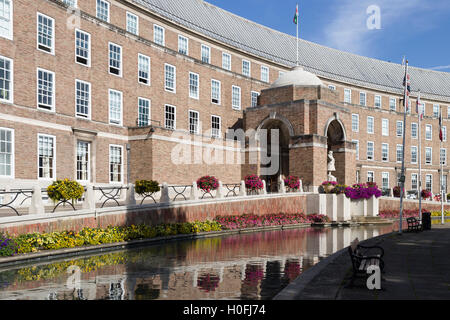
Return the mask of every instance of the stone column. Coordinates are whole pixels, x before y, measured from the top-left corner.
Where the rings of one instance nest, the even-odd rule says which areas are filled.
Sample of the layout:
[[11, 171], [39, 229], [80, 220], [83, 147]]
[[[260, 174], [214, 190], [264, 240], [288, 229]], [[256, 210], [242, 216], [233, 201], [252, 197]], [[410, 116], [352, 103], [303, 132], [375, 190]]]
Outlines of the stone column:
[[95, 193], [91, 184], [87, 184], [84, 196], [84, 201], [82, 205], [82, 209], [88, 209], [95, 210]]
[[128, 205], [136, 205], [135, 193], [134, 184], [130, 183], [129, 182], [127, 186], [126, 193], [125, 204]]
[[168, 185], [165, 181], [162, 185], [161, 190], [160, 204], [161, 203], [169, 203], [170, 201]]
[[192, 184], [190, 192], [190, 200], [198, 200], [199, 198], [199, 194], [197, 184], [194, 180], [194, 182]]
[[42, 199], [41, 189], [39, 185], [35, 185], [33, 188], [33, 194], [31, 199], [31, 203], [29, 209], [29, 214], [44, 214], [45, 210], [44, 205]]
[[245, 196], [247, 195], [246, 190], [245, 181], [242, 180], [240, 184], [240, 187], [239, 196]]

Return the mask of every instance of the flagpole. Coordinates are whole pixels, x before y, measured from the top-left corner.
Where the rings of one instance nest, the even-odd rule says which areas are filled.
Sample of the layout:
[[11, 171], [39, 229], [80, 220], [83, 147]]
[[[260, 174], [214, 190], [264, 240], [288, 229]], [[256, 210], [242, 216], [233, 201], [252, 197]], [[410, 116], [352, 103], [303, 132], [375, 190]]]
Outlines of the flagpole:
[[296, 50], [296, 57], [297, 55], [296, 62], [296, 66], [299, 66], [299, 27], [298, 10], [298, 5], [297, 3], [296, 10], [297, 19], [296, 28]]
[[444, 197], [443, 178], [443, 162], [441, 158], [442, 142], [443, 138], [442, 137], [442, 108], [440, 105], [440, 115], [439, 128], [440, 132], [439, 136], [440, 140], [440, 148], [439, 152], [440, 156], [439, 158], [440, 162], [440, 182], [441, 200], [441, 224], [444, 224], [444, 205], [443, 201]]
[[418, 114], [418, 134], [419, 142], [418, 140], [419, 164], [418, 192], [419, 202], [419, 220], [422, 221], [422, 197], [421, 192], [422, 188], [422, 184], [421, 163], [421, 124], [422, 104], [420, 98], [420, 91], [419, 89], [418, 102], [418, 110], [417, 108]]
[[405, 177], [404, 173], [405, 169], [404, 167], [405, 149], [406, 126], [406, 116], [408, 104], [407, 98], [408, 76], [408, 60], [406, 60], [405, 63], [405, 72], [404, 95], [404, 111], [403, 130], [403, 134], [402, 157], [401, 175], [400, 179], [401, 185], [400, 199], [399, 230], [399, 234], [403, 233], [402, 232], [403, 208], [403, 202], [405, 182]]

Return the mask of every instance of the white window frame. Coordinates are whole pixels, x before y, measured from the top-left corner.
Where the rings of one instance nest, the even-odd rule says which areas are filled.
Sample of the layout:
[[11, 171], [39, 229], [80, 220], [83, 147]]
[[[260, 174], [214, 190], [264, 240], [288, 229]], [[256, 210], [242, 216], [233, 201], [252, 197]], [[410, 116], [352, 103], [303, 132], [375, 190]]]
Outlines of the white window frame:
[[[411, 125], [411, 139], [418, 139], [418, 123], [414, 122], [412, 122]], [[415, 130], [412, 129], [415, 127]], [[415, 136], [414, 134], [415, 131]]]
[[367, 133], [370, 134], [374, 134], [374, 128], [375, 124], [374, 121], [374, 117], [370, 116], [368, 116], [367, 119]]
[[[403, 132], [404, 128], [403, 121], [398, 121], [400, 120], [396, 121], [396, 135], [397, 137], [401, 137], [403, 136]], [[398, 130], [399, 126], [399, 122], [401, 125], [401, 134], [399, 134]]]
[[411, 176], [411, 189], [413, 190], [417, 190], [418, 188], [418, 174], [416, 173], [412, 173]]
[[[165, 63], [164, 66], [164, 85], [165, 91], [169, 92], [176, 93], [176, 67], [172, 65]], [[168, 74], [166, 68], [168, 67], [173, 68], [173, 87], [171, 88], [167, 86], [167, 81], [168, 77], [167, 76]]]
[[138, 97], [138, 119], [137, 126], [141, 127], [146, 125], [141, 124], [141, 116], [140, 118], [141, 112], [140, 114], [141, 106], [140, 101], [143, 101], [148, 102], [148, 117], [146, 120], [148, 126], [150, 124], [151, 114], [151, 100], [146, 98], [140, 97]]
[[[57, 176], [56, 167], [56, 136], [47, 134], [38, 133], [37, 136], [37, 176], [38, 180], [45, 180], [43, 181], [55, 180]], [[48, 178], [46, 177], [39, 177], [39, 136], [51, 138], [53, 139], [53, 155], [52, 164], [53, 176]]]
[[[221, 131], [222, 127], [221, 122], [221, 117], [217, 115], [211, 115], [211, 137], [214, 138], [221, 138]], [[218, 133], [216, 136], [214, 133], [213, 123], [213, 119], [214, 117], [219, 119], [219, 124]]]
[[[417, 146], [411, 146], [411, 164], [417, 164], [418, 162], [418, 150]], [[414, 156], [415, 154], [415, 162], [414, 159], [413, 154]], [[415, 152], [412, 151], [414, 150]]]
[[[433, 104], [433, 117], [435, 118], [439, 118], [440, 108], [439, 104]], [[437, 109], [437, 114], [436, 112]]]
[[[78, 8], [76, 7], [78, 7], [77, 0], [66, 0], [62, 0], [64, 3], [70, 7]], [[73, 1], [74, 4], [72, 5], [68, 2], [72, 2]]]
[[[182, 35], [178, 35], [178, 53], [186, 55], [190, 54], [189, 53], [189, 39], [186, 37]], [[181, 52], [180, 49], [184, 49], [181, 45], [182, 42], [179, 40], [185, 40], [186, 42], [186, 49], [185, 47], [186, 52]]]
[[432, 137], [433, 133], [432, 126], [431, 124], [426, 124], [425, 127], [425, 140], [430, 141], [432, 141]]
[[[425, 164], [430, 165], [432, 165], [433, 161], [432, 163], [432, 147], [425, 147]], [[427, 158], [427, 152], [429, 149], [429, 156], [430, 154], [429, 160], [430, 160], [428, 163]]]
[[[439, 159], [440, 160], [439, 164], [441, 164], [442, 161], [442, 163], [443, 165], [447, 165], [447, 151], [446, 153], [447, 149], [445, 148], [440, 148]], [[444, 151], [444, 159], [443, 163], [442, 160], [442, 151]]]
[[[223, 69], [231, 71], [231, 54], [224, 52], [222, 52], [222, 67]], [[228, 67], [225, 62], [227, 62], [229, 63]]]
[[[242, 75], [249, 77], [251, 77], [251, 62], [249, 60], [243, 59], [242, 60]], [[248, 74], [247, 74], [243, 71], [245, 70], [244, 67], [245, 63], [248, 63]]]
[[[397, 107], [397, 98], [393, 97], [390, 97], [389, 100], [389, 110], [392, 111], [396, 111]], [[394, 102], [392, 105], [392, 101]]]
[[[269, 72], [270, 72], [269, 67], [265, 66], [266, 65], [261, 65], [261, 81], [268, 83], [269, 83], [269, 75], [270, 77]], [[264, 76], [266, 75], [267, 77]]]
[[[359, 114], [352, 114], [352, 131], [355, 132], [359, 132]], [[354, 124], [356, 123], [357, 128], [355, 130]], [[355, 123], [354, 119], [355, 115], [357, 120]]]
[[[401, 157], [402, 159], [404, 151], [403, 149], [403, 145], [399, 144], [397, 144], [396, 147], [396, 162], [400, 163], [402, 161]], [[402, 156], [401, 154], [402, 158], [401, 156], [399, 160], [399, 147], [400, 147], [402, 151]]]
[[[141, 84], [148, 86], [152, 85], [151, 84], [151, 58], [148, 56], [147, 56], [140, 53], [138, 55], [138, 83]], [[147, 74], [148, 74], [147, 83], [141, 81], [140, 71], [141, 72], [140, 66], [140, 62], [141, 58], [147, 59], [148, 61], [148, 70], [146, 70]], [[143, 77], [142, 79], [144, 79]]]
[[[176, 106], [168, 104], [165, 104], [164, 109], [164, 128], [171, 130], [176, 130]], [[172, 107], [173, 109], [173, 127], [171, 128], [170, 129], [167, 125], [167, 120], [168, 120], [166, 116], [167, 114], [167, 107]]]
[[[123, 71], [123, 50], [122, 46], [112, 42], [108, 42], [108, 73], [115, 76], [122, 77]], [[119, 64], [120, 62], [119, 74], [116, 74], [111, 72], [111, 68], [118, 69], [110, 64], [113, 61], [117, 61], [116, 59], [112, 60], [111, 59], [111, 45], [116, 47], [120, 49], [120, 59]]]
[[[123, 173], [124, 169], [124, 158], [123, 147], [122, 145], [110, 144], [109, 144], [108, 163], [108, 167], [109, 183], [112, 184], [114, 183], [119, 184], [123, 183], [124, 179]], [[120, 165], [120, 181], [112, 181], [111, 178], [111, 173], [112, 175], [111, 168], [111, 147], [120, 148], [120, 156], [121, 160]]]
[[[201, 61], [204, 63], [210, 64], [211, 62], [211, 48], [209, 46], [202, 44], [201, 45]], [[204, 56], [204, 53], [207, 53], [207, 56]], [[205, 57], [205, 61], [204, 59]]]
[[0, 127], [0, 130], [8, 131], [11, 132], [11, 165], [10, 175], [4, 175], [0, 174], [0, 178], [9, 178], [14, 179], [15, 177], [15, 142], [14, 129], [10, 128], [2, 127]]
[[[76, 79], [75, 82], [75, 116], [78, 118], [86, 119], [90, 120], [91, 118], [91, 112], [92, 106], [91, 102], [92, 92], [92, 87], [90, 82], [87, 82], [82, 80]], [[78, 102], [77, 95], [77, 84], [80, 83], [81, 83], [88, 86], [89, 87], [89, 91], [88, 93], [89, 97], [88, 102], [88, 114], [85, 116], [81, 115], [78, 111], [78, 107], [77, 100]]]
[[[91, 159], [91, 142], [89, 141], [83, 140], [81, 139], [76, 141], [76, 147], [75, 166], [75, 171], [76, 181], [80, 182], [85, 183], [89, 182], [91, 178], [91, 163], [90, 165]], [[87, 144], [88, 148], [87, 149], [87, 179], [83, 180], [84, 179], [78, 179], [78, 145], [79, 143], [83, 143]]]
[[9, 28], [8, 26], [9, 33], [8, 35], [0, 34], [0, 37], [10, 40], [13, 40], [14, 30], [14, 20], [13, 22], [14, 15], [13, 0], [10, 0], [9, 5], [10, 3], [10, 9], [9, 14], [10, 12], [9, 21]]
[[[381, 175], [381, 188], [384, 189], [389, 189], [390, 181], [389, 172], [382, 172]], [[384, 178], [387, 178], [387, 187], [385, 187], [384, 182]]]
[[443, 142], [446, 142], [447, 140], [447, 131], [446, 126], [442, 126], [442, 132]]
[[[36, 101], [37, 109], [41, 110], [45, 110], [51, 112], [55, 112], [55, 99], [56, 95], [55, 90], [56, 86], [55, 85], [56, 82], [55, 73], [51, 71], [45, 69], [39, 68], [37, 68], [37, 72], [36, 77], [37, 80], [36, 85]], [[53, 79], [52, 84], [52, 105], [46, 105], [50, 108], [40, 107], [39, 104], [39, 71], [40, 71], [51, 74]]]
[[[260, 94], [260, 93], [255, 91], [251, 91], [251, 107], [256, 107], [257, 105], [257, 101], [258, 97]], [[253, 103], [254, 93], [256, 96], [256, 100], [254, 105]]]
[[10, 67], [9, 72], [10, 76], [9, 83], [9, 99], [5, 99], [0, 97], [0, 102], [13, 103], [14, 101], [14, 64], [12, 59], [0, 55], [0, 59], [7, 60], [5, 61], [9, 62]]
[[[108, 89], [108, 116], [109, 122], [107, 122], [111, 125], [122, 126], [123, 124], [123, 92], [118, 90], [110, 89]], [[110, 122], [113, 120], [116, 121], [116, 119], [111, 119], [111, 93], [119, 94], [120, 96], [120, 119], [119, 123], [114, 122]]]
[[389, 136], [389, 119], [385, 118], [382, 118], [382, 136]]
[[[382, 162], [389, 162], [389, 144], [387, 143], [382, 143], [381, 146], [381, 158]], [[386, 159], [383, 159], [384, 155], [383, 156], [383, 152], [384, 154], [383, 147], [386, 146]]]
[[[380, 108], [381, 110], [382, 106], [382, 96], [380, 95], [375, 95], [374, 98], [374, 107], [376, 108]], [[379, 106], [377, 106], [377, 98], [379, 98]]]
[[[367, 141], [367, 145], [365, 146], [367, 146], [366, 155], [367, 161], [374, 161], [374, 159], [375, 145], [373, 141]], [[369, 145], [371, 145], [372, 153], [372, 157], [370, 160], [369, 155]]]
[[[96, 0], [96, 17], [102, 21], [104, 21], [108, 23], [110, 22], [110, 7], [111, 7], [109, 2], [104, 0]], [[99, 16], [99, 2], [101, 2], [107, 5], [107, 20], [105, 20], [100, 17]]]
[[[83, 66], [90, 67], [91, 67], [91, 34], [82, 30], [76, 28], [75, 31], [75, 63], [76, 63]], [[86, 58], [82, 56], [77, 55], [77, 32], [81, 34], [87, 35], [89, 39], [88, 44], [88, 50], [87, 48], [88, 57]], [[77, 60], [78, 57], [82, 58], [80, 59], [85, 59], [87, 60], [87, 64], [82, 63]]]
[[[351, 104], [352, 102], [352, 90], [348, 88], [344, 88], [344, 103], [348, 103]], [[348, 95], [348, 97], [345, 96]]]
[[[37, 12], [36, 19], [36, 42], [37, 50], [38, 50], [45, 53], [53, 55], [55, 54], [55, 20], [51, 17], [46, 15], [39, 12]], [[46, 47], [48, 46], [39, 43], [39, 16], [41, 16], [51, 21], [52, 23], [51, 46], [52, 47]], [[45, 50], [39, 47], [42, 46], [50, 49], [50, 51]]]
[[328, 85], [328, 88], [331, 90], [335, 91], [336, 90], [336, 86], [334, 85]]
[[[430, 191], [431, 192], [432, 192], [433, 184], [433, 175], [431, 174], [426, 174], [425, 177], [425, 189]], [[428, 190], [427, 185], [428, 179], [429, 177], [430, 187]]]
[[[242, 94], [241, 88], [238, 86], [232, 85], [232, 109], [235, 110], [241, 110]], [[234, 93], [235, 89], [238, 89], [239, 97], [239, 105], [235, 105], [234, 102]]]
[[[189, 81], [188, 85], [189, 97], [190, 98], [194, 99], [199, 100], [200, 82], [199, 75], [198, 73], [190, 72], [189, 73]], [[191, 83], [191, 76], [192, 76], [197, 79], [193, 81], [196, 81], [196, 87], [192, 86]], [[190, 89], [192, 88], [196, 88], [196, 92], [194, 92]]]
[[[374, 171], [367, 171], [367, 182], [374, 182], [375, 180], [375, 175]], [[369, 179], [370, 175], [372, 179], [371, 180]]]
[[[129, 32], [135, 35], [139, 36], [139, 17], [136, 15], [128, 11], [126, 11], [126, 28], [127, 32]], [[130, 18], [135, 18], [136, 24], [136, 32], [131, 31], [129, 27]]]
[[[221, 83], [220, 81], [215, 79], [211, 79], [211, 103], [218, 105], [221, 105]], [[213, 93], [213, 84], [214, 82], [218, 83], [218, 101], [216, 102], [213, 101], [214, 98]]]
[[[153, 29], [154, 34], [153, 38], [153, 42], [159, 45], [164, 46], [165, 46], [165, 28], [156, 24], [154, 24]], [[156, 37], [157, 33], [157, 31], [156, 31], [159, 27], [159, 31], [163, 32], [162, 33], [162, 43], [159, 42]]]
[[[359, 99], [359, 105], [363, 106], [367, 106], [367, 96], [366, 92], [360, 92]], [[362, 97], [364, 97], [364, 99], [362, 102]]]
[[[188, 112], [188, 130], [190, 134], [199, 134], [200, 132], [200, 116], [199, 112], [195, 110], [189, 109]], [[194, 131], [191, 130], [191, 114], [196, 114], [197, 116], [197, 122], [198, 123], [194, 124]], [[194, 119], [193, 116], [192, 119]]]

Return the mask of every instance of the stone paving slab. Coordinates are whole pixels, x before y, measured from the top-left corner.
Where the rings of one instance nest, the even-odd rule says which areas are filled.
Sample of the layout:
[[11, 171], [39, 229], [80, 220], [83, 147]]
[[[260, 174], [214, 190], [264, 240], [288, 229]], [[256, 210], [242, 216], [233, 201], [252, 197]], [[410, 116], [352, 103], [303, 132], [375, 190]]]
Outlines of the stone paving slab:
[[381, 245], [384, 249], [385, 272], [381, 276], [381, 290], [368, 290], [366, 284], [367, 277], [361, 275], [355, 280], [353, 286], [347, 286], [350, 282], [352, 271], [350, 258], [346, 250], [332, 261], [292, 298], [297, 299], [321, 299], [384, 300], [396, 300], [401, 299], [416, 300], [429, 299], [450, 300], [450, 223], [442, 225], [433, 225], [432, 229], [418, 233], [394, 233], [365, 241], [363, 245]]

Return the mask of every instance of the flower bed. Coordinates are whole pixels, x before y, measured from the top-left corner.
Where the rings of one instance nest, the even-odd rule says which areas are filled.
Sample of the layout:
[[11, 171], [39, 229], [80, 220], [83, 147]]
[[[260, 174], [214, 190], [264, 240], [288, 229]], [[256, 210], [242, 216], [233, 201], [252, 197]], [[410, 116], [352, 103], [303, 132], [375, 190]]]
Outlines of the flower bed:
[[323, 218], [321, 219], [326, 219], [328, 217], [321, 215], [310, 215], [306, 216], [302, 213], [298, 214], [284, 214], [272, 214], [260, 216], [256, 215], [227, 216], [217, 216], [215, 219], [221, 226], [223, 230], [229, 230], [245, 228], [249, 228], [269, 226], [286, 225], [292, 224], [309, 223], [315, 222], [314, 220], [314, 216], [319, 216]]
[[[393, 219], [399, 218], [399, 210], [384, 210], [379, 213], [380, 218]], [[403, 214], [402, 216], [403, 218], [414, 217], [418, 217], [419, 215], [419, 211], [417, 210], [403, 210]], [[431, 216], [434, 217], [441, 217], [441, 211], [431, 211]], [[450, 217], [450, 211], [446, 210], [445, 212], [444, 210], [444, 216], [446, 216]], [[429, 211], [425, 209], [422, 209], [422, 213], [427, 212]]]
[[421, 193], [421, 195], [422, 199], [426, 200], [427, 199], [431, 199], [432, 195], [433, 194], [429, 191], [425, 189], [423, 189]]
[[17, 246], [15, 242], [10, 238], [6, 236], [2, 233], [0, 233], [0, 256], [10, 256], [14, 254], [17, 250]]
[[158, 182], [153, 180], [137, 180], [135, 183], [135, 191], [138, 195], [142, 195], [154, 193], [160, 191], [160, 187]]
[[325, 223], [330, 221], [329, 217], [325, 216], [327, 215], [315, 214], [309, 214], [307, 217], [307, 219], [313, 223]]
[[263, 188], [263, 183], [260, 177], [254, 174], [250, 175], [249, 175], [244, 178], [246, 188], [251, 191], [254, 191], [259, 190]]
[[300, 181], [299, 177], [291, 175], [284, 179], [285, 186], [289, 188], [290, 189], [294, 190], [298, 190], [300, 186]]
[[11, 256], [17, 254], [36, 252], [42, 250], [52, 250], [110, 243], [120, 242], [138, 239], [145, 239], [163, 236], [204, 232], [217, 231], [221, 230], [220, 224], [214, 221], [203, 221], [191, 222], [172, 224], [164, 224], [153, 227], [142, 225], [123, 227], [108, 227], [104, 229], [98, 228], [83, 228], [80, 232], [68, 231], [45, 233], [42, 234], [38, 233], [26, 234], [10, 239], [15, 246], [13, 250], [8, 251], [4, 250], [4, 256]]
[[216, 178], [213, 176], [204, 176], [200, 178], [199, 178], [196, 183], [198, 188], [202, 190], [207, 193], [212, 192], [210, 191], [215, 190], [218, 188], [219, 184], [217, 178]]
[[381, 190], [377, 187], [376, 183], [372, 183], [368, 182], [367, 184], [355, 184], [351, 187], [347, 187], [345, 190], [345, 195], [352, 200], [369, 199], [373, 196], [377, 198], [379, 198], [382, 194]]
[[47, 187], [47, 191], [49, 198], [53, 200], [54, 202], [71, 200], [72, 202], [81, 198], [84, 192], [84, 188], [76, 181], [65, 179], [63, 180], [57, 180]]

